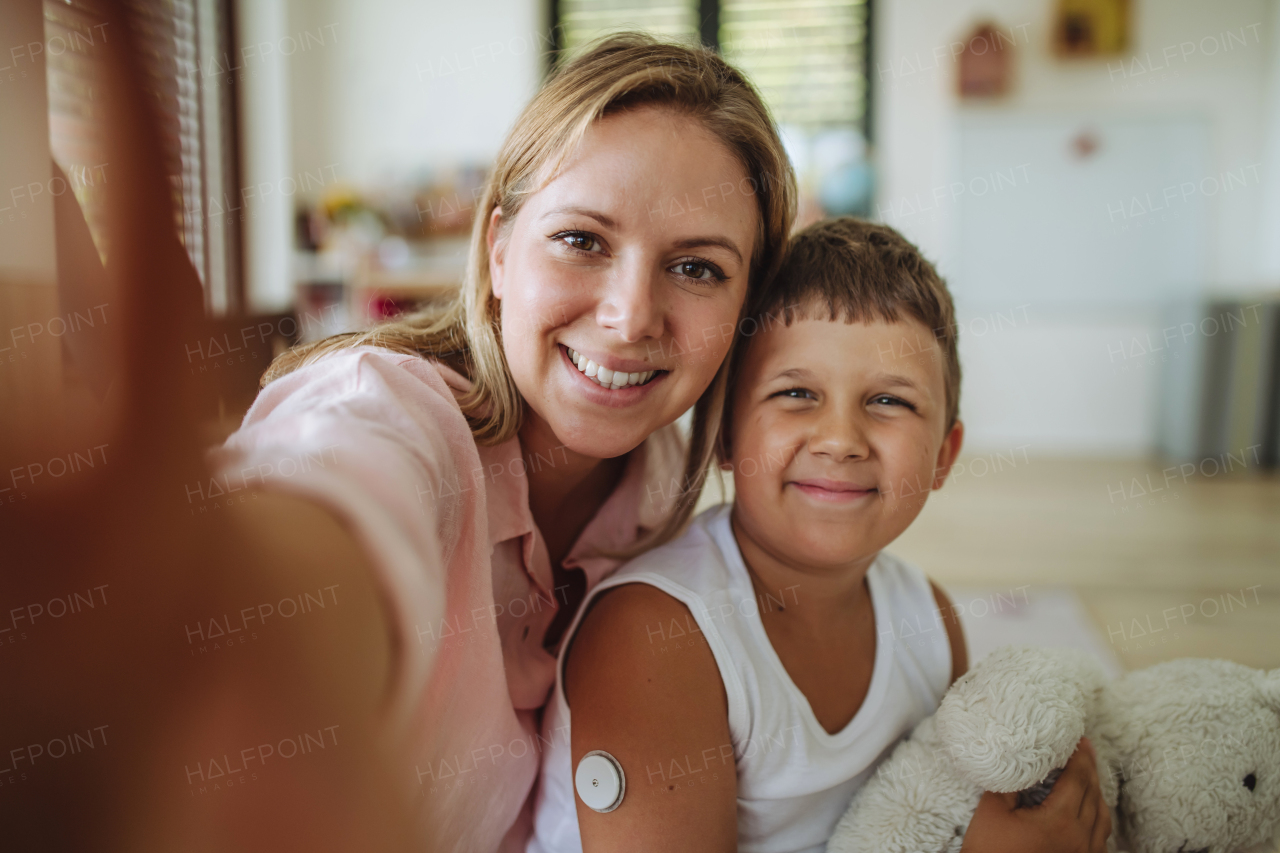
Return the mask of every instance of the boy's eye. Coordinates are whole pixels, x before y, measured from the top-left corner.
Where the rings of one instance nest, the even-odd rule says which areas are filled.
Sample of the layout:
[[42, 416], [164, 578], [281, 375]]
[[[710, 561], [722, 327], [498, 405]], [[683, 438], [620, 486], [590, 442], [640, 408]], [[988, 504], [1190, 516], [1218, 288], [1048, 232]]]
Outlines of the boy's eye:
[[814, 395], [809, 389], [801, 388], [792, 388], [777, 392], [771, 397], [781, 397], [793, 399], [813, 399]]
[[873, 405], [880, 405], [899, 406], [904, 407], [912, 411], [916, 411], [916, 407], [912, 404], [899, 398], [894, 397], [890, 395], [878, 395], [870, 401]]

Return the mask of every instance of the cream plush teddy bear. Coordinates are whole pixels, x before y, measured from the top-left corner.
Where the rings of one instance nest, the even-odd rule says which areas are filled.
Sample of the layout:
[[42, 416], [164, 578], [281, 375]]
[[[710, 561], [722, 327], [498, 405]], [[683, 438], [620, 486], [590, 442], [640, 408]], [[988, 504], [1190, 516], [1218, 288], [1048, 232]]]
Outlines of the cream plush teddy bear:
[[1028, 647], [1008, 647], [989, 655], [950, 688], [935, 715], [921, 722], [858, 792], [828, 843], [828, 853], [957, 853], [982, 791], [1019, 792], [1024, 805], [1041, 803], [1081, 737], [1088, 734], [1097, 752], [1100, 787], [1113, 816], [1112, 848], [1142, 853], [1232, 853], [1267, 850], [1280, 822], [1280, 669], [1267, 673], [1227, 661], [1184, 659], [1159, 664], [1108, 683], [1093, 659], [1079, 652]]

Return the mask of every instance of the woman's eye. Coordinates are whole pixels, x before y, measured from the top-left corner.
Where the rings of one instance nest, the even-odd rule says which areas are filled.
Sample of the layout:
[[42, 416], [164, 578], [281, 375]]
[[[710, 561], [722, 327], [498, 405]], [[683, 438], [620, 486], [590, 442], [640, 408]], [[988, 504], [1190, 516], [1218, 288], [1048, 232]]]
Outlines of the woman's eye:
[[725, 277], [721, 272], [708, 263], [691, 260], [678, 262], [672, 269], [678, 274], [684, 277], [696, 280], [709, 281], [721, 280]]
[[590, 234], [571, 232], [559, 235], [559, 238], [567, 245], [577, 250], [590, 252], [595, 250], [599, 245], [598, 240]]

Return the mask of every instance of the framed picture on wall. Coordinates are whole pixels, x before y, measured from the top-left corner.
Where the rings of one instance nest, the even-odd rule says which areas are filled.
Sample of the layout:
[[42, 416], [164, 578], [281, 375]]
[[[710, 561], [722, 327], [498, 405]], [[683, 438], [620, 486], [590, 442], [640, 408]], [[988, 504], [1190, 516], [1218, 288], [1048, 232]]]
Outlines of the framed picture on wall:
[[1014, 39], [1005, 37], [1004, 32], [991, 22], [979, 23], [966, 39], [964, 51], [960, 54], [957, 77], [959, 94], [963, 98], [989, 98], [1003, 96], [1012, 89]]
[[1128, 48], [1130, 20], [1130, 0], [1057, 0], [1054, 16], [1053, 36], [1055, 52], [1061, 57], [1087, 57], [1115, 55]]

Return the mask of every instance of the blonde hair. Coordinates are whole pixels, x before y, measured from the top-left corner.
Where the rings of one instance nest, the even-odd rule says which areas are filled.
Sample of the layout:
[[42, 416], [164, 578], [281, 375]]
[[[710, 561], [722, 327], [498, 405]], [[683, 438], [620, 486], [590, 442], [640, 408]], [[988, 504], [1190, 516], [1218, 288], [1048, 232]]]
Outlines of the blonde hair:
[[[747, 173], [759, 207], [759, 227], [749, 275], [749, 292], [777, 268], [794, 217], [796, 201], [795, 177], [768, 110], [750, 83], [719, 56], [707, 49], [662, 42], [640, 33], [621, 33], [604, 38], [557, 71], [542, 87], [518, 118], [498, 154], [474, 220], [467, 269], [459, 299], [444, 308], [429, 308], [359, 333], [344, 334], [294, 348], [275, 359], [261, 379], [263, 385], [337, 349], [370, 345], [439, 360], [469, 377], [472, 389], [458, 401], [478, 444], [498, 444], [516, 436], [524, 417], [524, 404], [507, 365], [489, 270], [489, 233], [493, 210], [501, 208], [504, 227], [514, 219], [526, 198], [559, 173], [592, 123], [611, 114], [643, 106], [667, 106], [699, 121], [735, 155]], [[696, 404], [683, 484], [665, 523], [644, 545], [658, 544], [675, 536], [692, 514], [713, 456], [726, 390], [727, 358]]]

